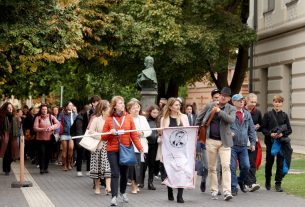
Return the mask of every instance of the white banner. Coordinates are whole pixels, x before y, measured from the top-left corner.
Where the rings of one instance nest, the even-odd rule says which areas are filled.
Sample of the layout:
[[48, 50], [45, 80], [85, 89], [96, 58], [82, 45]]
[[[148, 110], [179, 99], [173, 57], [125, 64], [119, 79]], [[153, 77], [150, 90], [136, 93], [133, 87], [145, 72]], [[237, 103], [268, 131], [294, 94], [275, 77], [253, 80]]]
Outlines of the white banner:
[[194, 173], [195, 175], [195, 153], [196, 147], [198, 126], [195, 127], [178, 127], [164, 128], [163, 132], [162, 147], [162, 154], [164, 166], [167, 174], [167, 178], [162, 182], [166, 185], [173, 188], [195, 188]]

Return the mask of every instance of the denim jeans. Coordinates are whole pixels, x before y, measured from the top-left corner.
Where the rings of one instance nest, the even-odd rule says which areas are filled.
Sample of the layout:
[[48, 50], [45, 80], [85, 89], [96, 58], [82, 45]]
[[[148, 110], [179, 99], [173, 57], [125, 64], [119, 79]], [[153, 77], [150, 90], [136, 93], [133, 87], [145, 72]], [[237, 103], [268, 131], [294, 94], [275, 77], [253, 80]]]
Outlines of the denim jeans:
[[[244, 183], [246, 180], [248, 176], [250, 165], [249, 161], [248, 152], [247, 146], [235, 146], [231, 147], [231, 162], [230, 166], [231, 170], [231, 189], [232, 191], [236, 191], [237, 190], [237, 186], [239, 182]], [[237, 179], [236, 170], [236, 162], [238, 159], [240, 174], [240, 175]]]
[[126, 190], [127, 182], [128, 170], [128, 166], [122, 165], [119, 164], [119, 152], [107, 152], [107, 156], [110, 164], [111, 170], [111, 187], [112, 197], [117, 196], [118, 196], [118, 192], [119, 178], [120, 176], [120, 193], [124, 194]]
[[196, 168], [197, 174], [198, 176], [202, 176], [202, 181], [205, 182], [208, 175], [208, 166], [207, 155], [206, 148], [205, 144], [203, 144], [199, 142], [197, 142], [196, 151], [197, 154], [199, 159], [197, 160], [196, 161]]

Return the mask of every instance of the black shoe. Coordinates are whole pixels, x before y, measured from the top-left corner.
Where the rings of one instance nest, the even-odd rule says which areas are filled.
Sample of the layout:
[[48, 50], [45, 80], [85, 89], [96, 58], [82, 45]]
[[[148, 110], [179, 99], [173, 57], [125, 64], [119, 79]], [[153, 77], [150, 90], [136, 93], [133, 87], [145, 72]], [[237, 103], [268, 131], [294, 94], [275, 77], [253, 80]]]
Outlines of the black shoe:
[[206, 190], [206, 182], [202, 181], [200, 185], [201, 192], [205, 192]]
[[276, 184], [275, 187], [276, 192], [283, 192], [283, 189], [281, 188], [281, 184]]
[[140, 188], [144, 188], [144, 184], [139, 184], [138, 187]]
[[44, 174], [44, 170], [40, 170], [40, 174]]
[[271, 185], [270, 182], [266, 182], [265, 185], [266, 190], [270, 191], [269, 190], [271, 189]]
[[152, 181], [149, 181], [148, 184], [148, 190], [156, 190], [156, 188], [154, 186]]
[[5, 172], [5, 175], [8, 176], [9, 176], [9, 172]]
[[177, 201], [177, 203], [184, 203], [183, 196], [182, 198], [183, 193], [183, 189], [182, 188], [178, 188]]
[[174, 199], [173, 193], [173, 189], [169, 187], [167, 187], [168, 191], [168, 200], [173, 201]]
[[184, 203], [184, 201], [182, 197], [177, 197], [177, 203]]
[[245, 185], [243, 182], [238, 182], [239, 186], [240, 186], [240, 190], [245, 193], [247, 192]]
[[49, 173], [48, 169], [46, 169], [45, 168], [44, 173]]
[[237, 196], [238, 194], [238, 190], [236, 190], [238, 189], [234, 190], [231, 192], [232, 196]]

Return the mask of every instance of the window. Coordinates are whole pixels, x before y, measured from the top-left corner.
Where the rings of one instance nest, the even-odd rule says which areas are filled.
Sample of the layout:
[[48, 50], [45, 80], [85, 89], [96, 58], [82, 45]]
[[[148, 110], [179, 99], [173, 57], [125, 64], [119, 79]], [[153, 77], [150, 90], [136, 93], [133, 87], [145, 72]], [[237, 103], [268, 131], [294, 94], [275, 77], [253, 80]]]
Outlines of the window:
[[273, 11], [275, 8], [275, 0], [265, 0], [264, 2], [264, 6], [265, 10], [264, 8], [264, 13], [267, 13]]

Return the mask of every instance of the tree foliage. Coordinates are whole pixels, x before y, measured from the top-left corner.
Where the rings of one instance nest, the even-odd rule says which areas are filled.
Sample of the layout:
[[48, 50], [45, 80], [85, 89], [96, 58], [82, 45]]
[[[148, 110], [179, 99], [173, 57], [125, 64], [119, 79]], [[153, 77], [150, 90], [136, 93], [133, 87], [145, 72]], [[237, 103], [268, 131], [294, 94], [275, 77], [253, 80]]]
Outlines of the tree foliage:
[[[179, 87], [191, 82], [201, 80], [204, 75], [209, 74], [218, 87], [227, 85], [227, 69], [230, 62], [236, 63], [236, 76], [231, 87], [236, 91], [241, 85], [247, 66], [247, 49], [250, 43], [255, 40], [255, 34], [246, 24], [249, 0], [109, 0], [0, 0], [0, 94], [13, 94], [19, 97], [31, 95], [36, 96], [53, 91], [58, 92], [61, 85], [65, 87], [66, 96], [79, 100], [85, 100], [91, 95], [96, 93], [108, 98], [112, 95], [123, 94], [127, 97], [139, 95], [134, 86], [137, 74], [144, 68], [143, 64], [145, 56], [150, 55], [154, 57], [159, 86], [158, 91], [160, 96], [164, 97], [177, 96]], [[238, 47], [240, 52], [236, 55], [235, 51]]]

